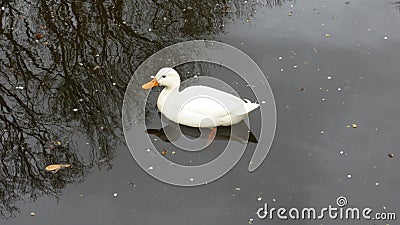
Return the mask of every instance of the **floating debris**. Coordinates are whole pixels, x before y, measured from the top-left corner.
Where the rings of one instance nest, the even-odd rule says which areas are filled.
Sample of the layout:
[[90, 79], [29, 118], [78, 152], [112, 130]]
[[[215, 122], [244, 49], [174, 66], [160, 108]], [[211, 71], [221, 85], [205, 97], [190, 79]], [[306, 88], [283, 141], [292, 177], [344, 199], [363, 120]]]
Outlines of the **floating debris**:
[[305, 90], [304, 86], [303, 88], [302, 86], [299, 90], [300, 92], [301, 90], [301, 92]]
[[338, 89], [337, 87], [337, 91], [341, 91], [343, 89], [339, 87]]
[[97, 67], [96, 65], [93, 69], [94, 71], [101, 68], [98, 64]]
[[329, 33], [325, 34], [325, 37], [331, 37], [331, 34], [327, 34]]
[[236, 191], [240, 191], [242, 189], [238, 187], [235, 188]]
[[194, 178], [191, 178], [188, 180], [193, 181], [194, 181]]
[[262, 193], [260, 193], [257, 199], [257, 201], [260, 201], [258, 202], [262, 201]]
[[113, 195], [113, 197], [117, 197], [118, 195], [119, 194], [115, 192]]
[[282, 60], [283, 58], [282, 57], [278, 57], [278, 60]]
[[349, 174], [347, 176], [348, 179], [352, 178], [352, 176], [353, 175]]
[[19, 90], [23, 90], [25, 88], [22, 86], [17, 86], [16, 89]]
[[168, 151], [164, 150], [160, 153], [164, 156], [167, 155]]
[[355, 123], [352, 123], [351, 126], [353, 128], [357, 128], [359, 126]]
[[36, 39], [41, 39], [45, 36], [44, 35], [40, 33], [37, 33], [34, 35]]
[[79, 110], [76, 108], [74, 108], [73, 111], [76, 112]]
[[267, 102], [265, 101], [261, 101], [262, 104], [265, 104]]
[[152, 170], [155, 168], [152, 166], [151, 166], [147, 169]]
[[72, 165], [68, 164], [53, 164], [48, 166], [44, 169], [48, 171], [56, 172], [61, 169], [70, 167]]
[[378, 186], [381, 184], [378, 182], [376, 182], [375, 185]]
[[316, 48], [313, 48], [315, 54], [318, 54], [318, 52]]
[[249, 224], [252, 224], [254, 220], [253, 218], [250, 218], [248, 221]]
[[31, 216], [35, 216], [37, 214], [35, 212], [31, 212], [30, 215]]
[[288, 12], [288, 16], [292, 16], [293, 15], [291, 11], [289, 14]]
[[174, 155], [177, 153], [174, 151], [172, 151], [171, 154]]
[[386, 36], [385, 35], [384, 40], [387, 40], [389, 38]]
[[327, 76], [326, 78], [329, 80], [333, 79], [332, 78], [332, 76]]
[[394, 154], [393, 153], [389, 153], [388, 156], [390, 158], [394, 158]]

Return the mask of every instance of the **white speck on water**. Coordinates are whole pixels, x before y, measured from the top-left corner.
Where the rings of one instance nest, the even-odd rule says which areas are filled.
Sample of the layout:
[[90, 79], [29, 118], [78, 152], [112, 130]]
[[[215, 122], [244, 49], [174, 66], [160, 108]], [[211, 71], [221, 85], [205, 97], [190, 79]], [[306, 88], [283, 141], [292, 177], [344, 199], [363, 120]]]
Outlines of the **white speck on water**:
[[250, 218], [248, 222], [249, 224], [253, 224], [251, 223], [255, 220], [252, 218]]
[[282, 72], [285, 70], [282, 68], [279, 70]]
[[79, 110], [76, 108], [74, 108], [73, 111], [76, 112]]
[[146, 152], [151, 152], [151, 150], [150, 149], [146, 149]]
[[322, 134], [323, 134], [326, 132], [324, 131], [319, 132]]
[[261, 196], [257, 198], [257, 201], [262, 201], [262, 197]]
[[381, 184], [378, 182], [376, 182], [375, 185], [378, 186]]
[[341, 91], [343, 89], [339, 87], [338, 89], [337, 87], [337, 91]]
[[342, 150], [338, 153], [343, 154], [345, 152]]
[[389, 38], [386, 36], [385, 35], [384, 40], [387, 40]]
[[242, 189], [238, 187], [235, 188], [236, 191], [240, 191]]
[[348, 179], [352, 178], [352, 176], [353, 175], [349, 174], [347, 176]]
[[296, 65], [294, 65], [293, 68], [298, 68], [298, 66]]
[[35, 212], [31, 212], [30, 214], [31, 216], [35, 216], [37, 214]]
[[77, 63], [81, 66], [85, 65], [84, 64], [80, 62], [81, 63]]
[[115, 84], [117, 83], [112, 83], [113, 86], [117, 85]]
[[276, 202], [276, 199], [273, 198], [272, 200], [274, 201], [272, 202]]
[[323, 98], [320, 100], [324, 101], [327, 99]]
[[147, 30], [150, 32], [153, 30], [150, 28]]
[[114, 193], [113, 196], [113, 197], [117, 197], [118, 195], [118, 193]]
[[1, 10], [4, 11], [5, 9], [5, 7], [1, 7]]
[[151, 78], [154, 78], [156, 76], [152, 75]]
[[265, 104], [267, 102], [265, 101], [261, 101], [262, 104]]
[[332, 78], [332, 76], [327, 76], [326, 78], [329, 80], [333, 79]]
[[194, 178], [191, 178], [188, 180], [193, 181], [194, 181]]
[[152, 170], [155, 168], [152, 166], [151, 166], [147, 169]]
[[23, 90], [25, 88], [22, 86], [17, 86], [16, 89], [19, 90]]
[[282, 60], [283, 58], [282, 57], [278, 57], [278, 60]]

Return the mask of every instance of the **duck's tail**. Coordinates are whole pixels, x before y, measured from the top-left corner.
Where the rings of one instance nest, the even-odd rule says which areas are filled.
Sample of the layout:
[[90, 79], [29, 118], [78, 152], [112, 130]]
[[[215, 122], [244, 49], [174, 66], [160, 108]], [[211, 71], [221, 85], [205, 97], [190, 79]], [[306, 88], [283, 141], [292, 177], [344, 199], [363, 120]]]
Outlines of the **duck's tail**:
[[260, 106], [258, 103], [253, 103], [249, 100], [248, 99], [244, 99], [245, 103], [244, 104], [243, 103], [244, 107], [240, 107], [239, 109], [235, 110], [234, 114], [238, 115], [242, 115], [247, 114]]

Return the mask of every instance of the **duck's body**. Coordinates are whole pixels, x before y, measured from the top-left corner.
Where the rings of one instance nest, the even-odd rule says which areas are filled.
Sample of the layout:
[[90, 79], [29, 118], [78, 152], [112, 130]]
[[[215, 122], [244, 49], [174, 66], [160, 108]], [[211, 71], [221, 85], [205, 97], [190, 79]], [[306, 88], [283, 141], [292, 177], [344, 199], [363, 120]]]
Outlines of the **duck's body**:
[[159, 71], [154, 79], [150, 82], [144, 85], [143, 88], [147, 89], [159, 85], [165, 86], [165, 87], [160, 94], [157, 102], [157, 106], [161, 113], [170, 120], [180, 124], [192, 127], [207, 127], [228, 126], [239, 123], [248, 113], [257, 108], [259, 104], [251, 102], [247, 100], [245, 101], [233, 95], [216, 89], [204, 86], [192, 86], [179, 91], [180, 80], [179, 75], [173, 68], [164, 68]]

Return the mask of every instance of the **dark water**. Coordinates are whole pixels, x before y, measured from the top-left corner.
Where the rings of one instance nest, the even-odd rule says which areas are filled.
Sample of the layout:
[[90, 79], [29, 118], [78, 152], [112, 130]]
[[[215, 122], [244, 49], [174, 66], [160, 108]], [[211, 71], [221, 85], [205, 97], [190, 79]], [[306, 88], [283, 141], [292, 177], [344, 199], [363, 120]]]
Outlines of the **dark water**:
[[[238, 1], [225, 3], [217, 1], [98, 1], [2, 1], [0, 36], [0, 86], [1, 122], [0, 211], [3, 224], [248, 224], [249, 218], [254, 218], [253, 224], [268, 224], [272, 222], [258, 220], [253, 212], [265, 202], [277, 207], [307, 206], [322, 207], [335, 203], [337, 196], [346, 196], [351, 206], [370, 207], [376, 211], [400, 213], [399, 176], [400, 138], [399, 98], [400, 70], [400, 3], [393, 1], [308, 1], [304, 2], [266, 1]], [[120, 110], [126, 86], [132, 74], [140, 63], [155, 52], [174, 43], [196, 39], [218, 40], [240, 48], [256, 61], [267, 76], [274, 92], [278, 114], [277, 132], [273, 146], [264, 164], [253, 173], [248, 173], [247, 168], [251, 155], [249, 150], [232, 171], [222, 178], [205, 186], [185, 188], [164, 184], [147, 175], [135, 162], [125, 144], [122, 131]], [[391, 221], [327, 221], [284, 221], [274, 220], [272, 224], [397, 224]], [[214, 73], [220, 69], [208, 65], [178, 68], [182, 74], [191, 70]], [[67, 163], [73, 167], [53, 173], [43, 170], [48, 164]], [[158, 118], [154, 105], [149, 105], [148, 117]], [[183, 161], [196, 160], [195, 156], [176, 156]], [[247, 88], [238, 86], [237, 93], [246, 95]], [[217, 151], [203, 157], [213, 158]], [[358, 128], [347, 128], [354, 123]]]

